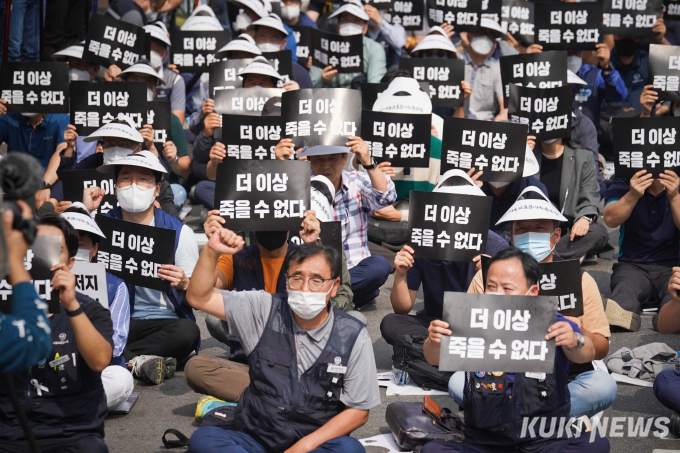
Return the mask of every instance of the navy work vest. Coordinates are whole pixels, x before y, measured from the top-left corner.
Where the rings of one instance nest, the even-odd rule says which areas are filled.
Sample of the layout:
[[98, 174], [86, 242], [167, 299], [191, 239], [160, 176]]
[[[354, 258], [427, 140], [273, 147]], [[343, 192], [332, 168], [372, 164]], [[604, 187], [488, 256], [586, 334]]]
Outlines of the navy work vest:
[[[52, 349], [45, 361], [26, 370], [12, 375], [13, 382], [36, 438], [65, 438], [80, 433], [88, 433], [104, 435], [104, 420], [108, 412], [106, 398], [101, 379], [101, 373], [90, 369], [78, 350], [74, 332], [69, 318], [62, 304], [59, 312], [49, 319], [52, 341]], [[14, 407], [4, 389], [0, 388], [0, 439], [12, 441], [25, 440], [25, 435], [15, 411]], [[84, 294], [76, 293], [76, 299], [85, 307], [86, 312], [97, 307], [87, 307], [91, 304], [97, 305], [101, 310], [105, 310], [100, 304]], [[68, 357], [66, 361], [56, 366], [49, 366], [49, 362], [54, 361], [57, 353], [59, 358]]]
[[104, 14], [112, 17], [120, 21], [125, 14], [134, 9], [138, 10], [141, 14], [145, 26], [147, 24], [147, 20], [144, 12], [140, 6], [136, 4], [133, 0], [116, 0], [112, 3], [111, 3], [107, 10]]
[[272, 298], [272, 306], [269, 318], [258, 344], [248, 357], [250, 382], [247, 394], [240, 403], [239, 430], [248, 434], [270, 452], [282, 452], [304, 437], [321, 427], [345, 408], [340, 399], [345, 374], [328, 372], [329, 364], [347, 367], [350, 355], [356, 340], [364, 325], [358, 320], [334, 307], [334, 322], [326, 345], [314, 364], [298, 377], [297, 358], [293, 318], [285, 294], [274, 294]]
[[[481, 378], [470, 372], [466, 373], [464, 393], [465, 437], [477, 445], [488, 447], [514, 447], [520, 451], [533, 452], [541, 450], [551, 439], [538, 436], [532, 439], [527, 431], [525, 437], [521, 437], [524, 418], [545, 417], [548, 431], [552, 417], [557, 417], [557, 427], [560, 417], [564, 417], [565, 425], [570, 413], [570, 398], [567, 375], [556, 365], [556, 374], [547, 374], [544, 380], [529, 378], [522, 373], [514, 373], [514, 381], [511, 394], [507, 394], [508, 378], [507, 372], [497, 377], [488, 372]], [[557, 437], [558, 431], [556, 427], [553, 437]]]

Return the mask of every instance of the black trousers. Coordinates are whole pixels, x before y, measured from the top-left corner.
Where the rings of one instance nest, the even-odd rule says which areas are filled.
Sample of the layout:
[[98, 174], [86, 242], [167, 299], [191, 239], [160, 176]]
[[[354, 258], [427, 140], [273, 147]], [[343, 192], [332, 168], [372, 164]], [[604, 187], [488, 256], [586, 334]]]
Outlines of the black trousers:
[[648, 301], [658, 301], [661, 307], [673, 298], [668, 292], [667, 286], [672, 274], [672, 267], [622, 262], [614, 264], [610, 283], [612, 292], [610, 298], [625, 310], [638, 314], [642, 312], [641, 303]]
[[570, 230], [563, 229], [559, 243], [555, 246], [555, 251], [559, 257], [563, 260], [579, 259], [587, 255], [594, 255], [601, 249], [605, 247], [608, 242], [609, 237], [605, 226], [596, 222], [590, 224], [588, 232], [583, 237], [576, 237], [573, 242], [570, 239]]
[[[73, 437], [38, 439], [37, 443], [42, 453], [108, 453], [109, 450], [101, 436], [98, 434], [90, 434], [86, 435], [77, 435]], [[23, 453], [31, 451], [26, 441], [10, 441], [0, 440], [0, 451], [8, 453]]]
[[405, 335], [428, 335], [428, 328], [431, 321], [438, 318], [434, 317], [417, 315], [403, 315], [392, 313], [385, 316], [381, 323], [380, 328], [382, 336], [389, 345], [394, 345], [398, 336]]
[[126, 362], [139, 355], [155, 355], [163, 357], [172, 357], [180, 361], [188, 356], [197, 346], [200, 340], [200, 330], [196, 323], [186, 318], [179, 319], [163, 319], [141, 320], [131, 319], [128, 340], [124, 354]]
[[45, 9], [45, 22], [43, 34], [44, 38], [42, 49], [42, 61], [51, 61], [51, 55], [55, 52], [69, 46], [77, 43], [84, 39], [86, 31], [85, 26], [87, 3], [85, 0], [51, 0], [46, 2]]

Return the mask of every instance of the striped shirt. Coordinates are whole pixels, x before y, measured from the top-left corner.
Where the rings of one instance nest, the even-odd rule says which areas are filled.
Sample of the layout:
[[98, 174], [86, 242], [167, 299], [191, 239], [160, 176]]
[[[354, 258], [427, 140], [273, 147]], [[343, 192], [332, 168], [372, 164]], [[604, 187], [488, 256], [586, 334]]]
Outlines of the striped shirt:
[[[130, 318], [130, 310], [129, 295], [127, 287], [124, 281], [123, 280], [113, 291], [109, 292], [109, 309], [111, 316], [114, 331], [113, 338], [114, 348], [113, 353], [113, 357], [117, 357], [122, 355], [125, 348], [129, 332]], [[107, 273], [107, 279], [110, 274]]]
[[390, 205], [396, 201], [396, 192], [394, 182], [387, 176], [388, 185], [386, 192], [381, 192], [373, 188], [369, 174], [355, 171], [351, 172], [343, 171], [341, 189], [335, 194], [334, 205], [335, 220], [341, 220], [344, 250], [347, 258], [347, 268], [351, 269], [364, 259], [371, 256], [368, 245], [367, 231], [369, 218], [372, 213]]

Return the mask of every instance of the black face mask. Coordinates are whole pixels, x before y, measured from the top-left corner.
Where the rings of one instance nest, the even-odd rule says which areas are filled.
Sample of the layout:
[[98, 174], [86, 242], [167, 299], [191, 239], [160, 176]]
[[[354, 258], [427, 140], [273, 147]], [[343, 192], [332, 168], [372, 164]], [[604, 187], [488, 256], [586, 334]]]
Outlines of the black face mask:
[[259, 244], [267, 250], [272, 251], [282, 247], [286, 243], [287, 239], [288, 231], [271, 231], [269, 232], [255, 232], [256, 238]]
[[424, 58], [435, 59], [445, 59], [448, 57], [447, 52], [446, 50], [438, 49], [429, 49], [423, 51], [423, 56]]
[[640, 47], [640, 43], [628, 38], [615, 41], [615, 47], [619, 55], [625, 57], [631, 57], [637, 52]]

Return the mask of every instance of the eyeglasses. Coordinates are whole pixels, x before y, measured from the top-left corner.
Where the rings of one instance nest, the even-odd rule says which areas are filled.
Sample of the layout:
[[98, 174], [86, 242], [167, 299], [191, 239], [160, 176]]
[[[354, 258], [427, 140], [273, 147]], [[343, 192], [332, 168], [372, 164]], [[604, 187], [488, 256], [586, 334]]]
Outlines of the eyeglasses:
[[325, 279], [317, 278], [305, 279], [301, 277], [297, 276], [292, 276], [287, 278], [288, 285], [290, 289], [295, 290], [301, 290], [304, 286], [306, 281], [311, 291], [316, 292], [320, 292], [324, 286], [327, 281], [331, 281], [334, 279]]
[[125, 148], [133, 149], [137, 147], [138, 143], [124, 140], [116, 142], [117, 141], [108, 140], [104, 140], [106, 141], [101, 141], [102, 148], [105, 149], [115, 147], [117, 146]]

